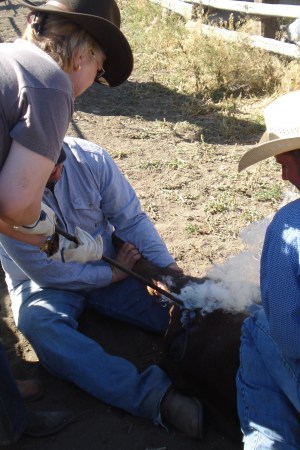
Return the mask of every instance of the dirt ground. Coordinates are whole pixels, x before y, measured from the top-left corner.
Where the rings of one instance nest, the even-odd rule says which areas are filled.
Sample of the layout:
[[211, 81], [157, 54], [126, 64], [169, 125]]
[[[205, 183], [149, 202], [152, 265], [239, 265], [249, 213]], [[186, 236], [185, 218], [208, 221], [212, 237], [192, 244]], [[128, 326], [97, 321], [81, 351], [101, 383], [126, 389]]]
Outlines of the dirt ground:
[[[188, 112], [189, 97], [175, 93], [158, 84], [140, 77], [135, 69], [129, 80], [123, 86], [112, 89], [95, 86], [76, 101], [76, 108], [69, 133], [101, 144], [111, 154], [137, 191], [144, 209], [148, 213], [186, 274], [202, 276], [213, 263], [225, 261], [230, 255], [240, 252], [243, 246], [237, 235], [251, 221], [262, 218], [276, 209], [279, 201], [274, 182], [281, 184], [271, 162], [260, 168], [259, 188], [265, 195], [265, 202], [253, 194], [253, 183], [259, 181], [256, 173], [249, 175], [237, 175], [237, 160], [250, 143], [256, 141], [262, 130], [259, 124], [253, 122], [249, 133], [249, 115], [242, 108], [234, 119], [220, 113], [204, 111], [192, 116]], [[0, 292], [3, 324], [2, 337], [15, 376], [19, 378], [38, 378], [44, 381], [45, 395], [30, 406], [37, 410], [75, 410], [77, 421], [61, 432], [46, 439], [23, 438], [10, 449], [47, 450], [121, 450], [125, 449], [138, 450], [236, 450], [242, 447], [231, 442], [208, 428], [204, 442], [197, 442], [181, 435], [173, 430], [167, 431], [150, 423], [104, 404], [81, 391], [74, 386], [51, 376], [41, 367], [31, 347], [15, 328], [11, 314], [9, 299], [2, 279]], [[93, 317], [84, 312], [80, 324], [81, 331], [96, 339], [108, 351], [130, 359], [142, 369], [159, 358], [161, 340], [142, 331], [102, 317]], [[7, 0], [0, 3], [0, 28], [2, 41], [13, 40], [24, 27], [26, 10], [14, 0]], [[262, 106], [257, 104], [252, 107], [258, 109]]]

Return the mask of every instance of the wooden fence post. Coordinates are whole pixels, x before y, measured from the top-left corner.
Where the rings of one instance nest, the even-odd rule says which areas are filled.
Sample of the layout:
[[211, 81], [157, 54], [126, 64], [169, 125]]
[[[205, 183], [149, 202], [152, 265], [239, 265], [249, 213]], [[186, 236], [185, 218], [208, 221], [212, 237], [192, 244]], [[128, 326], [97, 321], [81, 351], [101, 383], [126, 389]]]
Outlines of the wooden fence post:
[[[258, 27], [257, 34], [261, 35], [261, 36], [274, 39], [277, 31], [279, 30], [278, 23], [278, 21], [276, 17], [262, 17], [257, 21]], [[279, 4], [281, 0], [254, 0], [255, 3], [260, 3]]]

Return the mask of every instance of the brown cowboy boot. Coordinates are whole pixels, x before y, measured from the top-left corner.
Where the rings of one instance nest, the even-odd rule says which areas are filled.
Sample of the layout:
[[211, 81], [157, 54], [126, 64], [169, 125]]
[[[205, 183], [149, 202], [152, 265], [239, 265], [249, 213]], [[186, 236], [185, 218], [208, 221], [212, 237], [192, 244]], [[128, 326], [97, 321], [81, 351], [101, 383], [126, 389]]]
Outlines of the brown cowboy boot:
[[203, 407], [199, 400], [193, 397], [183, 395], [172, 387], [165, 395], [162, 400], [160, 409], [163, 422], [165, 421], [186, 435], [199, 440], [203, 438]]
[[74, 421], [74, 415], [72, 412], [58, 411], [47, 412], [42, 412], [28, 411], [27, 424], [23, 434], [34, 437], [45, 437], [55, 433], [61, 430], [72, 422]]

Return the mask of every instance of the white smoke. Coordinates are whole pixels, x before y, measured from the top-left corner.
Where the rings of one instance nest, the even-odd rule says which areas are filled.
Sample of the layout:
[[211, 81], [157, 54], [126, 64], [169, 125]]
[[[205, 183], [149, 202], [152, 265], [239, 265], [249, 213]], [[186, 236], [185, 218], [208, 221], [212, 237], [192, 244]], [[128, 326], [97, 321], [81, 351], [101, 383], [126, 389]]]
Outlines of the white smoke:
[[[182, 289], [178, 297], [183, 302], [186, 309], [191, 310], [200, 309], [202, 314], [209, 313], [220, 308], [228, 312], [237, 312], [244, 311], [253, 304], [260, 302], [260, 259], [266, 228], [272, 219], [273, 215], [270, 216], [258, 222], [254, 222], [248, 226], [240, 233], [240, 237], [244, 243], [246, 250], [236, 255], [229, 258], [225, 263], [213, 265], [206, 273], [208, 280], [201, 284], [190, 282]], [[299, 196], [297, 193], [288, 192], [285, 196], [284, 200], [280, 207]]]

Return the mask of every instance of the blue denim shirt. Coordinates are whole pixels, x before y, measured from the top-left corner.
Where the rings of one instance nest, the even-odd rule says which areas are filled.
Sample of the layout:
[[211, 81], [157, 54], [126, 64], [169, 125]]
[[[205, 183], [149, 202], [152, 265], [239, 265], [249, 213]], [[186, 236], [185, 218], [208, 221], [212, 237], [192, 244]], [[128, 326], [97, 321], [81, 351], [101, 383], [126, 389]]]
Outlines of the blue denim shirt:
[[[147, 215], [141, 210], [141, 206], [133, 188], [123, 175], [107, 152], [95, 144], [76, 138], [65, 138], [64, 149], [67, 156], [61, 178], [55, 185], [54, 193], [46, 187], [43, 199], [55, 212], [57, 217], [57, 224], [73, 235], [77, 225], [94, 236], [101, 234], [104, 245], [104, 254], [113, 258], [115, 254], [111, 239], [112, 232], [115, 228], [117, 236], [124, 240], [133, 243], [144, 257], [161, 267], [165, 267], [174, 262], [164, 243]], [[72, 290], [89, 290], [110, 285], [112, 274], [110, 266], [103, 261], [85, 264], [81, 264], [74, 262], [65, 264], [59, 261], [49, 259], [38, 249], [30, 245], [21, 243], [0, 234], [0, 255], [9, 289], [18, 285], [29, 278], [42, 287], [58, 288]]]
[[300, 358], [300, 199], [290, 203], [278, 211], [267, 230], [261, 260], [261, 293], [262, 301], [269, 323], [271, 335], [284, 355], [293, 358]]

